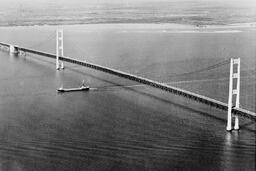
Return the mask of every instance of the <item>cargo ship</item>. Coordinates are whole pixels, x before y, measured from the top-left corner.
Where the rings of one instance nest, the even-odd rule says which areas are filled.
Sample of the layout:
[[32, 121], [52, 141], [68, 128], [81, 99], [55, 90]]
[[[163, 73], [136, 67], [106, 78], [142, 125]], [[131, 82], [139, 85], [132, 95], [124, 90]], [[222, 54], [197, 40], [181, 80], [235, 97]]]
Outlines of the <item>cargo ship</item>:
[[57, 92], [62, 93], [66, 92], [81, 91], [88, 91], [90, 89], [89, 86], [85, 86], [84, 84], [84, 80], [83, 83], [80, 87], [76, 88], [67, 88], [59, 87], [61, 88], [57, 89]]

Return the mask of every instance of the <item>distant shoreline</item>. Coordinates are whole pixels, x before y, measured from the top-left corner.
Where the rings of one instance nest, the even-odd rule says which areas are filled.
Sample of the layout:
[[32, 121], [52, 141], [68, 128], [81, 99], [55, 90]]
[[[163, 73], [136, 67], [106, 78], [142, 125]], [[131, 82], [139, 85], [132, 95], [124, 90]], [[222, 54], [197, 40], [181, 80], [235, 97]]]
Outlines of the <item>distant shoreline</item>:
[[51, 27], [62, 26], [66, 27], [73, 26], [88, 26], [93, 28], [98, 26], [102, 26], [105, 28], [110, 28], [131, 29], [145, 29], [149, 30], [154, 29], [167, 29], [165, 30], [174, 29], [178, 29], [183, 30], [185, 33], [187, 29], [191, 29], [197, 31], [201, 31], [215, 29], [231, 29], [235, 28], [239, 29], [254, 28], [256, 29], [256, 22], [252, 22], [248, 23], [238, 23], [218, 25], [199, 25], [187, 24], [167, 23], [65, 23], [39, 24], [28, 24], [22, 25], [24, 24], [18, 25], [1, 25], [0, 23], [0, 28], [8, 28], [13, 27], [11, 28], [20, 27]]
[[[7, 24], [0, 23], [0, 27], [9, 27], [26, 26], [47, 26], [70, 25], [180, 25], [196, 27], [197, 26], [196, 24], [192, 24], [178, 23], [165, 23], [155, 22], [157, 23], [151, 22], [153, 23], [148, 22], [142, 23], [144, 22], [138, 23], [140, 22], [94, 22], [90, 23], [86, 22], [66, 22], [46, 23], [40, 23], [34, 22], [36, 23], [31, 23], [15, 24], [11, 24], [5, 23]], [[208, 25], [198, 25], [200, 27], [200, 26], [203, 27]], [[223, 24], [224, 27], [227, 24]]]

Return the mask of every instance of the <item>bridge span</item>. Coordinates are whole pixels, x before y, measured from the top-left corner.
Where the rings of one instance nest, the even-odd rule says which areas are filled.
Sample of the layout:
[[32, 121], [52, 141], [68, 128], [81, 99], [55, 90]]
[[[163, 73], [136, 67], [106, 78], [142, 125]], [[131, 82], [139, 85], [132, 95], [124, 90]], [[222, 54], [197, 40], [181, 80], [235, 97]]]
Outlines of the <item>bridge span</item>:
[[[175, 87], [146, 78], [118, 70], [104, 66], [103, 66], [85, 61], [63, 56], [60, 56], [59, 59], [63, 61], [83, 66], [90, 68], [107, 73], [121, 77], [127, 79], [143, 84], [156, 88], [172, 93], [176, 95], [182, 96], [189, 99], [208, 105], [226, 111], [228, 110], [228, 104], [208, 97], [204, 96], [185, 90]], [[40, 51], [22, 47], [14, 45], [14, 49], [18, 52], [24, 52], [56, 59], [56, 54], [53, 54]], [[232, 107], [232, 114], [237, 115], [248, 118], [252, 120], [256, 121], [256, 113], [249, 111], [245, 109], [239, 108], [234, 107], [233, 109]], [[12, 47], [13, 45], [8, 44], [0, 42], [0, 46], [2, 46], [8, 48]]]

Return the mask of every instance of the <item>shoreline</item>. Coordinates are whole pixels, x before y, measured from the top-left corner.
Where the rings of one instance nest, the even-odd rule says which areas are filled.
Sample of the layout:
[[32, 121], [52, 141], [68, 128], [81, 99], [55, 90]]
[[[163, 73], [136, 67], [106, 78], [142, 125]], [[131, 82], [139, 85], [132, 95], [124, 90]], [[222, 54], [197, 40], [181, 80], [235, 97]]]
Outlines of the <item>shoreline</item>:
[[187, 24], [167, 23], [75, 23], [51, 24], [41, 24], [17, 25], [1, 25], [0, 23], [0, 28], [15, 28], [15, 27], [19, 28], [24, 27], [22, 28], [39, 27], [57, 27], [62, 26], [66, 27], [75, 26], [87, 26], [91, 27], [96, 26], [104, 26], [104, 28], [115, 28], [136, 29], [187, 29], [202, 30], [200, 31], [211, 29], [223, 29], [238, 28], [242, 29], [247, 28], [255, 28], [256, 30], [256, 22], [250, 22], [248, 23], [237, 23], [221, 25], [201, 25], [199, 26], [191, 24]]

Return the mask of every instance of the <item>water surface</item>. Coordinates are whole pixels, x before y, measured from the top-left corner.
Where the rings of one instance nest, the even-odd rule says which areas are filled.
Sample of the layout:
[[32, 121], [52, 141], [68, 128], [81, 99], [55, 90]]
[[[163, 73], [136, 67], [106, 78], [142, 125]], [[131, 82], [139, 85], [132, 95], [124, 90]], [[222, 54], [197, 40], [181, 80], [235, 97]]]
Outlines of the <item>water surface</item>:
[[[54, 60], [32, 55], [16, 57], [4, 51], [0, 51], [0, 162], [0, 170], [233, 170], [255, 170], [255, 123], [246, 119], [240, 119], [241, 131], [229, 133], [225, 131], [226, 123], [226, 113], [222, 111], [146, 86], [140, 86], [122, 87], [137, 83], [100, 72], [69, 64], [65, 64], [67, 68], [63, 71], [56, 71]], [[216, 33], [211, 30], [205, 33], [195, 32], [180, 33], [172, 29], [161, 28], [155, 29], [131, 28], [120, 25], [109, 26], [104, 25], [93, 26], [64, 26], [65, 43], [64, 54], [73, 57], [93, 62], [161, 81], [226, 102], [228, 86], [228, 65], [224, 65], [217, 69], [201, 73], [179, 77], [173, 77], [173, 73], [181, 73], [188, 72], [217, 63], [231, 57], [241, 57], [242, 63], [241, 103], [242, 107], [255, 111], [255, 77], [253, 73], [255, 65], [256, 43], [255, 30], [248, 29], [237, 32]], [[1, 28], [0, 36], [3, 41], [49, 52], [54, 52], [55, 27], [45, 26], [41, 27], [23, 27]], [[84, 78], [94, 90], [87, 92], [57, 94], [56, 89], [62, 85], [66, 87], [78, 87]]]

